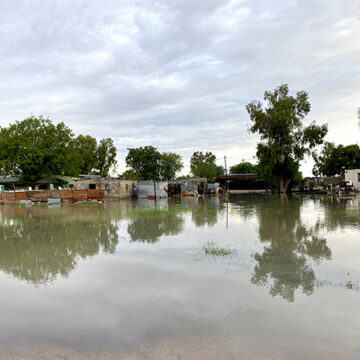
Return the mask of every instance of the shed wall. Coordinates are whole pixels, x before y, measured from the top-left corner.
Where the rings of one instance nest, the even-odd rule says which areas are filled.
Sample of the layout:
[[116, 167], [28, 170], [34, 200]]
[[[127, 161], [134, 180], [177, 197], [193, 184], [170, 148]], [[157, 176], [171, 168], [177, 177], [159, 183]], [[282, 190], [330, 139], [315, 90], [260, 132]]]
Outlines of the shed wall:
[[353, 169], [351, 170], [346, 170], [345, 173], [345, 179], [346, 181], [351, 180], [354, 185], [355, 189], [358, 191], [360, 191], [360, 169]]
[[156, 192], [156, 197], [159, 198], [167, 198], [168, 196], [167, 187], [168, 189], [168, 183], [164, 181], [155, 182], [155, 184], [154, 185], [154, 181], [139, 181], [138, 184], [138, 197], [140, 198], [144, 198], [155, 197], [155, 190]]
[[100, 189], [104, 190], [105, 194], [105, 199], [112, 199], [116, 200], [130, 198], [133, 194], [133, 187], [138, 185], [136, 180], [126, 180], [114, 178], [95, 178], [91, 179], [80, 179], [75, 182], [75, 190], [88, 190], [95, 186], [95, 189]]

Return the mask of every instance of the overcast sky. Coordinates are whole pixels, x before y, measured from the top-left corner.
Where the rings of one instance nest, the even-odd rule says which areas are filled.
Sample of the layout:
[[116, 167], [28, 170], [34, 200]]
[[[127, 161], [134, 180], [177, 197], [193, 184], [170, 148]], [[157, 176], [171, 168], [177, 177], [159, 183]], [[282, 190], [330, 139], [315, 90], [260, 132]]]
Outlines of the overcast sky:
[[[186, 174], [189, 170], [189, 159], [194, 151], [212, 151], [217, 155], [219, 164], [223, 164], [223, 156], [227, 155], [230, 166], [244, 159], [254, 161], [258, 136], [248, 133], [250, 121], [244, 106], [254, 99], [261, 99], [265, 90], [270, 90], [283, 83], [288, 83], [291, 91], [305, 90], [309, 93], [312, 109], [307, 119], [330, 124], [327, 140], [345, 144], [358, 143], [360, 139], [357, 110], [360, 105], [360, 0], [241, 1], [213, 0], [163, 0], [159, 1], [127, 0], [0, 0], [0, 125], [4, 126], [33, 114], [49, 116], [54, 122], [63, 121], [78, 134], [88, 134], [98, 138], [113, 137], [118, 150], [119, 172], [125, 169], [124, 161], [127, 147], [153, 145], [161, 151], [173, 151], [183, 155]], [[311, 162], [302, 166], [305, 176], [311, 173]]]

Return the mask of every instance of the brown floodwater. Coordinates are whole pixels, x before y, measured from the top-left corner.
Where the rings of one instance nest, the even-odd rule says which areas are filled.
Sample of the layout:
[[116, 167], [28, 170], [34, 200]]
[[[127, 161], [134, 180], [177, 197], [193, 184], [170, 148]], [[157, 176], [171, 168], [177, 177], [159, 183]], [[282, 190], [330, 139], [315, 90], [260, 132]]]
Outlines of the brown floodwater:
[[303, 196], [283, 198], [275, 196], [236, 196], [226, 202], [215, 198], [160, 201], [134, 201], [108, 202], [101, 206], [24, 207], [0, 206], [0, 360], [71, 359], [124, 359], [128, 360], [157, 359], [188, 359], [335, 360], [360, 360], [360, 198], [349, 199]]

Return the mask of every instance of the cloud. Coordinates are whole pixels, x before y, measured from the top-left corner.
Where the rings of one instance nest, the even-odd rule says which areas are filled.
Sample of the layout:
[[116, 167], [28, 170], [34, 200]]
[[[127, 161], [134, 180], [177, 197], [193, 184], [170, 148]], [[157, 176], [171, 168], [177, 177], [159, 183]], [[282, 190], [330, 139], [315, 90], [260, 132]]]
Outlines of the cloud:
[[[193, 151], [214, 151], [221, 163], [224, 154], [233, 159], [231, 165], [242, 159], [252, 159], [258, 137], [246, 132], [250, 121], [244, 106], [253, 99], [261, 99], [264, 91], [287, 82], [293, 91], [304, 90], [309, 92], [312, 105], [309, 121], [315, 119], [320, 123], [328, 122], [330, 131], [327, 139], [340, 143], [355, 143], [360, 136], [356, 113], [360, 83], [359, 57], [360, 5], [356, 2], [322, 1], [245, 1], [189, 0], [82, 1], [78, 0], [58, 1], [32, 0], [17, 2], [7, 0], [0, 3], [0, 125], [4, 126], [16, 120], [20, 120], [32, 113], [48, 115], [55, 121], [63, 121], [77, 132], [99, 137], [113, 137], [118, 148], [120, 165], [128, 147], [154, 145], [162, 151], [175, 151], [181, 153], [187, 162]], [[308, 164], [303, 168], [307, 173], [312, 167]]]

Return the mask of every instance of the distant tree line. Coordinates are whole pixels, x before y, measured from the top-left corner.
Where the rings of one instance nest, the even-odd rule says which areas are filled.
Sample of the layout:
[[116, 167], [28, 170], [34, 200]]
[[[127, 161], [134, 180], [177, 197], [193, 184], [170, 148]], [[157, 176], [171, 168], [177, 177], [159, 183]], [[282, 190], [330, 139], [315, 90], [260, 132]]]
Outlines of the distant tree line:
[[34, 181], [42, 177], [48, 177], [54, 175], [62, 175], [77, 176], [82, 173], [89, 174], [98, 174], [107, 177], [116, 164], [116, 148], [111, 138], [103, 139], [98, 142], [94, 137], [81, 135], [76, 138], [71, 129], [62, 122], [55, 124], [48, 118], [31, 116], [22, 121], [17, 121], [7, 127], [0, 127], [0, 173], [1, 177], [15, 176], [27, 181]]
[[[329, 129], [326, 124], [318, 126], [314, 121], [306, 126], [302, 123], [311, 108], [307, 92], [298, 91], [295, 96], [290, 95], [288, 86], [284, 84], [271, 91], [264, 91], [264, 103], [255, 99], [246, 106], [251, 122], [250, 132], [260, 134], [260, 141], [257, 145], [257, 165], [244, 161], [229, 168], [230, 174], [245, 173], [255, 173], [266, 181], [271, 188], [280, 192], [286, 192], [290, 184], [301, 180], [300, 163], [306, 156], [313, 156], [315, 163], [313, 170], [315, 176], [343, 176], [346, 169], [360, 168], [360, 149], [358, 145], [337, 145], [323, 141]], [[63, 123], [54, 124], [47, 118], [33, 116], [0, 129], [0, 176], [17, 176], [29, 181], [52, 175], [65, 175], [76, 176], [82, 173], [108, 176], [116, 167], [116, 147], [109, 137], [98, 142], [94, 137], [81, 135], [75, 137], [73, 132]], [[142, 180], [165, 180], [174, 179], [184, 166], [181, 155], [171, 152], [159, 152], [153, 145], [136, 148], [129, 148], [125, 161], [128, 169], [118, 177]], [[225, 169], [216, 163], [216, 156], [211, 152], [195, 151], [191, 157], [190, 162], [191, 176], [204, 177], [211, 181], [225, 173]], [[324, 143], [322, 150], [318, 154], [316, 147]]]
[[342, 145], [337, 146], [333, 143], [325, 142], [321, 152], [320, 153], [314, 152], [313, 156], [315, 163], [313, 170], [313, 174], [316, 176], [339, 176], [344, 177], [345, 173], [345, 170], [352, 169], [360, 169], [360, 147], [355, 144], [346, 146]]

